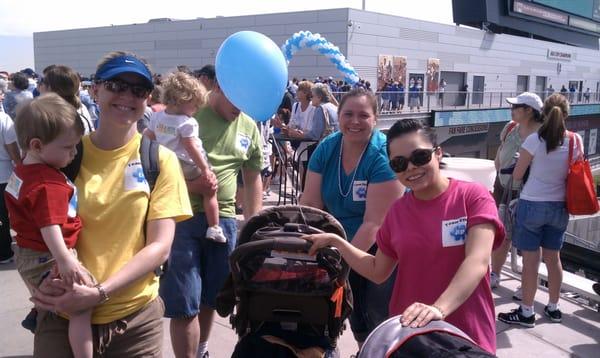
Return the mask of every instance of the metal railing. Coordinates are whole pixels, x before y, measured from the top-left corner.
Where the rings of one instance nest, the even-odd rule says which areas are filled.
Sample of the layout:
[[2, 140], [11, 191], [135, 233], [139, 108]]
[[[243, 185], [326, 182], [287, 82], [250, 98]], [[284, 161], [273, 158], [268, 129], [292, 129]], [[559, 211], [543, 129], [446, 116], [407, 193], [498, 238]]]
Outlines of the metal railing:
[[[435, 110], [478, 109], [503, 108], [509, 108], [511, 105], [506, 102], [506, 98], [511, 97], [515, 97], [520, 93], [507, 91], [493, 92], [454, 91], [436, 92], [379, 91], [375, 93], [378, 100], [380, 114], [397, 114], [413, 112], [428, 112]], [[563, 94], [568, 99], [571, 104], [596, 104], [600, 103], [600, 93], [592, 92], [568, 92]], [[550, 92], [546, 91], [541, 93], [535, 92], [543, 100], [551, 94], [556, 92]], [[339, 102], [345, 92], [334, 92], [333, 94]]]

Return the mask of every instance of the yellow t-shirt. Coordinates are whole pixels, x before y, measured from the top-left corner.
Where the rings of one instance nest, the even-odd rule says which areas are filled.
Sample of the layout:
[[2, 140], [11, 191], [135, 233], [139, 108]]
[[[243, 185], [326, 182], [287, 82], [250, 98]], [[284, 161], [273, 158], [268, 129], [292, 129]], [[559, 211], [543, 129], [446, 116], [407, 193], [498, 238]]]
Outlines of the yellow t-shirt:
[[[180, 221], [191, 217], [192, 213], [186, 186], [176, 155], [162, 146], [159, 151], [160, 174], [157, 179], [152, 195], [149, 195], [149, 186], [144, 177], [139, 155], [140, 135], [136, 134], [126, 145], [118, 149], [106, 151], [98, 148], [91, 142], [89, 136], [83, 138], [83, 157], [79, 173], [75, 183], [78, 190], [79, 212], [83, 225], [76, 248], [80, 260], [99, 282], [103, 282], [123, 267], [138, 252], [145, 246], [144, 225], [149, 197], [150, 201], [148, 220], [171, 218]], [[143, 278], [112, 295], [109, 301], [95, 308], [92, 319], [94, 324], [104, 324], [124, 317], [135, 312], [158, 296], [158, 278], [151, 272]]]

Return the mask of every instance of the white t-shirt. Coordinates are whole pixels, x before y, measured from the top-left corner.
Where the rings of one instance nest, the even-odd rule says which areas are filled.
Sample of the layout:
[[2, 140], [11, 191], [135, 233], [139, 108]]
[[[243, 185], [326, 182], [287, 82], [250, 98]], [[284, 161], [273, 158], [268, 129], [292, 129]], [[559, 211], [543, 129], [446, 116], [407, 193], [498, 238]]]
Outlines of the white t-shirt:
[[[151, 116], [148, 128], [154, 132], [157, 142], [175, 152], [178, 158], [183, 161], [190, 164], [195, 164], [184, 147], [181, 138], [197, 137], [200, 142], [199, 135], [198, 124], [194, 117], [189, 117], [185, 115], [175, 115], [169, 114], [164, 111], [156, 112]], [[201, 148], [202, 143], [200, 141]]]
[[299, 129], [306, 133], [310, 128], [309, 126], [313, 117], [316, 107], [311, 104], [310, 102], [306, 109], [307, 110], [302, 111], [300, 102], [296, 102], [292, 107], [292, 114], [290, 120], [290, 127]]
[[[552, 201], [554, 202], [566, 200], [566, 179], [568, 172], [569, 165], [568, 161], [569, 141], [566, 135], [563, 144], [549, 153], [546, 152], [546, 144], [544, 140], [539, 137], [537, 131], [528, 136], [523, 143], [521, 147], [532, 155], [533, 159], [531, 164], [529, 177], [520, 195], [520, 198], [531, 201]], [[573, 160], [579, 156], [582, 150], [578, 147], [577, 143], [582, 143], [580, 136], [575, 133], [578, 139], [574, 148], [573, 156]]]
[[12, 160], [9, 155], [4, 146], [4, 145], [14, 143], [17, 141], [17, 138], [14, 127], [13, 122], [9, 115], [3, 112], [0, 112], [0, 183], [7, 183], [9, 178], [12, 173], [13, 169], [13, 165]]
[[93, 122], [91, 120], [91, 116], [87, 108], [83, 103], [77, 111], [80, 116], [84, 129], [84, 135], [86, 135], [94, 131], [95, 130]]

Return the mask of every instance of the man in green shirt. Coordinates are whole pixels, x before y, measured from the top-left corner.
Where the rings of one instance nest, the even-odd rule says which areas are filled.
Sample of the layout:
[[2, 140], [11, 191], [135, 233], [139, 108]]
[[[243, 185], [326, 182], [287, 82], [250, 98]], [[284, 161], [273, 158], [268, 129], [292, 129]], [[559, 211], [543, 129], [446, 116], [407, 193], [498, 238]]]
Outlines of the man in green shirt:
[[[178, 223], [169, 259], [168, 269], [161, 279], [160, 293], [165, 303], [165, 316], [171, 318], [171, 340], [176, 357], [208, 357], [207, 345], [214, 315], [216, 295], [229, 273], [228, 258], [235, 245], [237, 230], [235, 214], [235, 195], [237, 187], [236, 179], [237, 173], [241, 170], [245, 186], [244, 195], [244, 215], [246, 220], [262, 208], [262, 184], [260, 173], [262, 166], [262, 145], [258, 129], [255, 122], [229, 102], [217, 83], [209, 94], [207, 106], [201, 109], [195, 116], [199, 125], [200, 138], [216, 177], [203, 176], [187, 184], [191, 195], [194, 218]], [[219, 204], [220, 224], [227, 239], [227, 243], [219, 243], [205, 238], [207, 224], [201, 200], [196, 194], [206, 193], [216, 189]]]

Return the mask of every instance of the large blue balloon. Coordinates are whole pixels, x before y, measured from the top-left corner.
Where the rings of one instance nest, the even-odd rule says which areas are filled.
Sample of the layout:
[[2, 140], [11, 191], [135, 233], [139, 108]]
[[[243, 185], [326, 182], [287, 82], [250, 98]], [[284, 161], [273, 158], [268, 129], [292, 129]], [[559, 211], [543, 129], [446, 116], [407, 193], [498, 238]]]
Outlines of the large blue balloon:
[[241, 31], [230, 36], [221, 44], [216, 57], [215, 65], [217, 80], [224, 94], [234, 105], [257, 121], [266, 121], [275, 113], [281, 103], [287, 85], [288, 77], [287, 65], [283, 54], [278, 46], [269, 38], [262, 34], [251, 31]]

